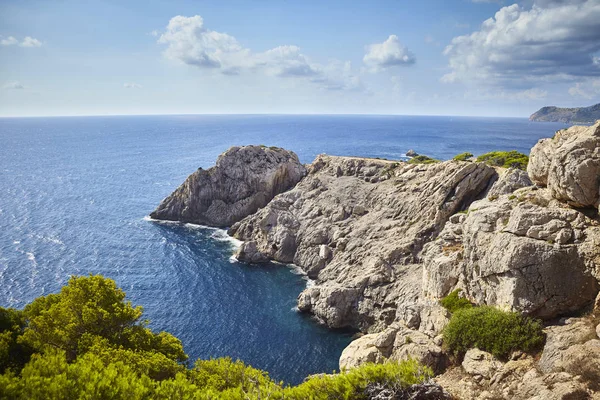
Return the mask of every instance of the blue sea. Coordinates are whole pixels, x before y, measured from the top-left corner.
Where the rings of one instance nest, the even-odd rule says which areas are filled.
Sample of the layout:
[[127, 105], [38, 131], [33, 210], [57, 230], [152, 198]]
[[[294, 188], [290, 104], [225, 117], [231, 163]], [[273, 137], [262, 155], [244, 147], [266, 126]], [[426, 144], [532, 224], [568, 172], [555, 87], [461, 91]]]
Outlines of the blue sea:
[[400, 159], [408, 149], [443, 160], [465, 151], [477, 154], [493, 150], [516, 150], [527, 153], [539, 138], [548, 137], [566, 125], [554, 123], [531, 123], [525, 119], [441, 117], [374, 116], [142, 116], [26, 118], [0, 118], [0, 306], [20, 308], [38, 296], [58, 291], [71, 275], [101, 274], [116, 280], [134, 304], [142, 305], [153, 329], [169, 331], [179, 337], [191, 359], [229, 356], [268, 371], [274, 379], [296, 384], [309, 374], [336, 370], [342, 349], [351, 341], [351, 333], [329, 331], [295, 310], [296, 298], [308, 282], [291, 268], [280, 265], [252, 266], [234, 262], [230, 258], [236, 245], [222, 230], [150, 221], [146, 216], [194, 170], [212, 166], [217, 156], [232, 145], [261, 144], [294, 150], [305, 164], [321, 153]]

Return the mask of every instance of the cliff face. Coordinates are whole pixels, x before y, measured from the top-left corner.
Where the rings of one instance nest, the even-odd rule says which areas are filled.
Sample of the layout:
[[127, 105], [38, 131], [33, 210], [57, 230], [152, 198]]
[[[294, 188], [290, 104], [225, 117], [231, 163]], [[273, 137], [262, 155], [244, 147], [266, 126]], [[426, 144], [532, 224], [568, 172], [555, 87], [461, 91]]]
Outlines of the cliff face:
[[295, 153], [279, 148], [269, 148], [261, 146], [245, 146], [241, 147], [233, 147], [218, 157], [216, 165], [208, 170], [199, 169], [188, 177], [172, 194], [163, 200], [156, 210], [151, 213], [151, 218], [187, 222], [219, 227], [227, 227], [265, 206], [273, 197], [295, 185], [306, 173], [304, 166], [300, 163]]
[[589, 107], [573, 108], [562, 108], [551, 106], [544, 107], [539, 110], [530, 116], [530, 121], [556, 122], [571, 123], [592, 123], [600, 118], [600, 103]]
[[420, 294], [421, 271], [419, 265], [419, 253], [424, 244], [437, 235], [450, 215], [465, 207], [485, 190], [495, 171], [484, 164], [452, 162], [429, 165], [414, 165], [384, 161], [320, 155], [308, 169], [308, 175], [292, 190], [278, 196], [263, 209], [234, 225], [230, 230], [231, 235], [246, 242], [237, 254], [240, 259], [271, 259], [300, 266], [317, 283], [300, 294], [298, 305], [300, 310], [312, 313], [332, 328], [350, 327], [365, 330], [385, 327], [396, 319], [397, 310], [400, 305], [415, 302]]

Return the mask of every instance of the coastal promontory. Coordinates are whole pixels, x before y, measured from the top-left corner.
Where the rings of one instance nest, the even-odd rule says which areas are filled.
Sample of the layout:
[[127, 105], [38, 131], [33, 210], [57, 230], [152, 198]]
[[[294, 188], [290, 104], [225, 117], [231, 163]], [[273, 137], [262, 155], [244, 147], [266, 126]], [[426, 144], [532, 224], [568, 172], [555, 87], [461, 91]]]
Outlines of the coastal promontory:
[[217, 227], [227, 227], [265, 206], [274, 196], [294, 186], [306, 173], [305, 167], [300, 163], [296, 154], [290, 151], [276, 147], [254, 146], [231, 147], [219, 156], [215, 166], [205, 170], [201, 168], [193, 173], [150, 214], [151, 218], [193, 223]]
[[552, 106], [547, 106], [542, 108], [531, 115], [529, 119], [532, 121], [551, 122], [574, 123], [592, 123], [600, 118], [600, 103], [589, 107], [567, 108], [563, 108]]
[[[246, 263], [274, 261], [298, 266], [313, 281], [298, 297], [298, 310], [310, 314], [330, 328], [348, 328], [361, 333], [341, 354], [340, 369], [345, 370], [370, 362], [412, 359], [428, 366], [438, 374], [434, 381], [458, 399], [599, 399], [600, 361], [600, 120], [591, 126], [576, 126], [556, 132], [553, 138], [539, 140], [519, 169], [466, 159], [445, 161], [412, 159], [407, 162], [355, 157], [320, 155], [304, 169], [292, 152], [251, 147], [233, 148], [220, 157], [215, 168], [195, 173], [158, 208], [175, 219], [230, 226], [228, 233], [243, 242], [235, 257]], [[261, 193], [251, 207], [234, 206], [254, 193]], [[231, 204], [233, 212], [221, 215], [213, 202]], [[239, 196], [227, 197], [222, 194], [240, 192]]]

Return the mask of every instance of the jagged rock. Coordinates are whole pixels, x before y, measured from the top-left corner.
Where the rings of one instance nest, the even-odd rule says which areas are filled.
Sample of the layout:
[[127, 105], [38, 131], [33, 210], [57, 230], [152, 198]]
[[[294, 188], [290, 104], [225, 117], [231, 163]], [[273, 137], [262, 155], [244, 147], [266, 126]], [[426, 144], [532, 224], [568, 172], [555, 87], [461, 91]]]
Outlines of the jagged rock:
[[375, 383], [369, 384], [365, 390], [366, 397], [370, 400], [452, 400], [452, 397], [440, 386], [432, 382], [426, 382], [424, 383], [411, 385], [407, 388], [395, 387], [390, 388], [389, 385], [385, 385], [380, 383]]
[[419, 165], [381, 160], [320, 155], [308, 168], [309, 173], [295, 188], [274, 198], [266, 207], [232, 226], [229, 233], [242, 241], [255, 241], [259, 252], [274, 260], [299, 265], [311, 278], [316, 279], [316, 285], [305, 290], [299, 297], [298, 306], [301, 311], [310, 312], [332, 328], [351, 327], [365, 331], [383, 329], [395, 320], [398, 307], [402, 304], [415, 304], [420, 294], [421, 269], [419, 255], [422, 246], [436, 236], [451, 215], [467, 206], [487, 188], [489, 181], [496, 173], [491, 167], [477, 163], [446, 162], [429, 165]]
[[531, 180], [539, 185], [548, 187], [553, 197], [576, 207], [598, 207], [600, 202], [600, 145], [600, 120], [594, 126], [574, 126], [557, 132], [552, 139], [542, 139], [534, 147], [531, 152], [528, 170]]
[[514, 168], [511, 168], [504, 171], [500, 174], [498, 180], [493, 185], [488, 193], [487, 197], [491, 199], [496, 198], [501, 195], [513, 193], [516, 190], [533, 185], [526, 171]]
[[422, 364], [430, 367], [435, 371], [440, 372], [447, 366], [448, 360], [439, 345], [435, 344], [432, 338], [421, 332], [410, 329], [401, 324], [393, 324], [382, 332], [374, 334], [367, 334], [353, 341], [344, 350], [340, 358], [339, 365], [341, 370], [352, 368], [367, 362], [381, 363], [388, 359], [398, 361], [410, 359], [415, 359]]
[[306, 173], [304, 166], [300, 163], [295, 153], [279, 148], [269, 148], [261, 146], [245, 146], [231, 148], [219, 156], [215, 166], [207, 170], [199, 169], [188, 177], [172, 194], [163, 200], [156, 210], [150, 214], [151, 218], [187, 222], [220, 227], [229, 226], [263, 207], [276, 195], [294, 186]]
[[573, 358], [565, 351], [575, 346], [583, 344], [590, 340], [595, 339], [596, 335], [594, 325], [588, 319], [570, 319], [567, 325], [559, 326], [551, 326], [545, 329], [546, 337], [546, 341], [539, 364], [540, 371], [546, 373], [563, 371]]
[[473, 203], [464, 217], [451, 219], [437, 239], [426, 246], [422, 256], [424, 263], [423, 288], [425, 296], [433, 299], [442, 297], [455, 287], [463, 289], [465, 295], [476, 303], [501, 306], [542, 318], [550, 318], [577, 310], [593, 301], [599, 291], [598, 276], [600, 253], [598, 223], [576, 210], [568, 208], [552, 199], [547, 190], [532, 190], [526, 187], [509, 196], [505, 195], [493, 200], [483, 199]]
[[491, 379], [494, 374], [502, 367], [502, 363], [496, 359], [489, 353], [480, 350], [475, 348], [467, 351], [461, 364], [465, 372], [470, 375], [476, 376], [480, 376], [486, 379]]
[[418, 156], [418, 154], [415, 150], [411, 149], [407, 151], [405, 155], [408, 157], [414, 157]]

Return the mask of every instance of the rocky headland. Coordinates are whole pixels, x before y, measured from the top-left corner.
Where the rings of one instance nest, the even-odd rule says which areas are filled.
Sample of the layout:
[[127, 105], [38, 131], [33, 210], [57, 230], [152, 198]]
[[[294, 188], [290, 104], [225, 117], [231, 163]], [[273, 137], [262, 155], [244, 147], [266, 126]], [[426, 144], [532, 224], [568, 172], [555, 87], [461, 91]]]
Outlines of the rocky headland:
[[[214, 169], [197, 171], [153, 212], [152, 217], [229, 227], [229, 234], [244, 242], [235, 256], [241, 261], [253, 263], [272, 261], [296, 264], [315, 282], [299, 294], [298, 309], [311, 314], [331, 328], [351, 328], [363, 333], [345, 349], [340, 359], [340, 368], [350, 368], [368, 362], [414, 358], [432, 367], [439, 375], [434, 380], [457, 399], [600, 399], [600, 217], [600, 120], [595, 125], [558, 131], [553, 138], [540, 140], [531, 151], [527, 171], [499, 168], [472, 161], [449, 161], [424, 164], [351, 157], [319, 156], [309, 166], [303, 167], [292, 152], [255, 146], [234, 148], [220, 156]], [[439, 301], [457, 289], [470, 303], [514, 311], [544, 321], [545, 345], [536, 355], [517, 351], [502, 360], [474, 347], [458, 358], [447, 351], [442, 334], [452, 315]]]
[[596, 104], [588, 107], [563, 108], [552, 106], [547, 106], [540, 109], [530, 116], [530, 121], [549, 122], [576, 123], [592, 123], [600, 118], [600, 104]]

